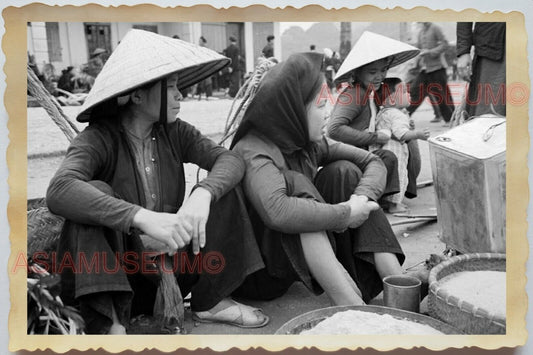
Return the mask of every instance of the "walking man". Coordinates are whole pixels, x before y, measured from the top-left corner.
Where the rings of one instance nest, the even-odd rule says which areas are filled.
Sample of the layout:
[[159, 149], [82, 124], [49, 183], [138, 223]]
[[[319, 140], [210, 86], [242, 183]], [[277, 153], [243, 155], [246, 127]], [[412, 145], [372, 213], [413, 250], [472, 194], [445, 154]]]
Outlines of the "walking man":
[[[411, 100], [411, 104], [407, 109], [410, 115], [417, 109], [427, 96], [433, 96], [432, 104], [438, 104], [442, 116], [446, 123], [450, 121], [454, 108], [453, 102], [449, 88], [447, 84], [447, 76], [446, 69], [441, 58], [441, 54], [446, 50], [447, 42], [440, 28], [436, 25], [430, 22], [421, 22], [422, 27], [418, 35], [418, 42], [417, 47], [421, 49], [419, 56], [419, 61], [420, 71], [413, 83], [410, 90]], [[430, 122], [437, 122], [441, 119], [437, 117]]]

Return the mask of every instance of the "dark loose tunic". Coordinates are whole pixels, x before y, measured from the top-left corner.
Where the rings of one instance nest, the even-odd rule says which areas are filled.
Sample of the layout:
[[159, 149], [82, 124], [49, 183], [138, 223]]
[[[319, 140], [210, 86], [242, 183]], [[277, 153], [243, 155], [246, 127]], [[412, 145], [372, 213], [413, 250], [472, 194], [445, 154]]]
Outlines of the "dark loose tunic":
[[[331, 114], [328, 126], [328, 135], [335, 140], [355, 146], [364, 149], [368, 149], [368, 146], [377, 144], [377, 133], [368, 131], [371, 115], [371, 113], [366, 90], [359, 85], [346, 87], [340, 92]], [[389, 195], [399, 192], [398, 161], [391, 151], [380, 149], [373, 152], [382, 159], [387, 169], [387, 184], [383, 195]], [[420, 155], [417, 142], [415, 141], [408, 142], [409, 152], [408, 167], [407, 165], [409, 181], [406, 194], [409, 198], [417, 196], [416, 180], [420, 171]]]
[[357, 155], [344, 144], [324, 139], [308, 153], [310, 164], [304, 167], [298, 166], [298, 161], [286, 156], [267, 138], [255, 131], [251, 131], [235, 145], [234, 150], [242, 155], [246, 164], [246, 172], [243, 184], [245, 193], [251, 204], [250, 213], [256, 235], [267, 268], [249, 277], [238, 291], [239, 296], [270, 299], [282, 295], [294, 280], [300, 280], [317, 293], [321, 290], [313, 281], [303, 255], [299, 234], [307, 232], [345, 230], [341, 233], [330, 233], [330, 240], [338, 258], [363, 293], [363, 299], [367, 302], [378, 294], [382, 288], [381, 279], [374, 267], [373, 252], [388, 252], [397, 254], [401, 263], [405, 257], [382, 210], [372, 212], [366, 222], [357, 229], [348, 229], [350, 208], [339, 203], [348, 200], [351, 194], [363, 195], [372, 200], [378, 199], [385, 184], [385, 168], [378, 157], [363, 150], [357, 150]]
[[[132, 229], [133, 218], [140, 208], [147, 205], [141, 180], [126, 133], [117, 120], [92, 122], [72, 143], [63, 162], [50, 184], [47, 194], [47, 203], [51, 211], [67, 219], [58, 248], [60, 257], [67, 254], [73, 255], [75, 265], [79, 265], [81, 255], [89, 260], [95, 255], [107, 255], [107, 261], [99, 260], [102, 269], [114, 270], [114, 264], [124, 262], [111, 257], [118, 253], [133, 252], [140, 264], [144, 248], [137, 232]], [[242, 177], [244, 167], [241, 159], [235, 154], [215, 144], [186, 122], [178, 120], [166, 127], [155, 123], [150, 136], [156, 144], [153, 158], [157, 173], [160, 192], [154, 211], [174, 213], [182, 206], [186, 186], [183, 164], [191, 162], [210, 172], [206, 178], [197, 184], [211, 192], [213, 197], [210, 215], [206, 228], [207, 242], [201, 253], [216, 252], [224, 258], [225, 266], [219, 273], [201, 272], [197, 269], [179, 276], [178, 281], [184, 295], [193, 290], [192, 308], [196, 311], [203, 311], [211, 308], [235, 289], [245, 277], [263, 266], [241, 195], [236, 187]], [[122, 324], [127, 324], [131, 313], [148, 313], [153, 306], [158, 278], [151, 269], [128, 274], [121, 267], [117, 271], [100, 273], [65, 270], [62, 275], [63, 298], [69, 303], [78, 301], [90, 332], [105, 332], [110, 325], [111, 305], [114, 305]], [[189, 245], [184, 251], [192, 264], [194, 256]]]

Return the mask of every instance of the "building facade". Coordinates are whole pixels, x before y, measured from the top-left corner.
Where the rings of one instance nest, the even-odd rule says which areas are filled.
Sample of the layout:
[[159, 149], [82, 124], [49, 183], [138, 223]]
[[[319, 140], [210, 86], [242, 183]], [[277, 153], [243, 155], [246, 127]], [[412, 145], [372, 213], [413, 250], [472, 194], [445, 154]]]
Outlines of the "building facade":
[[97, 48], [105, 49], [110, 54], [126, 33], [132, 28], [146, 30], [171, 37], [176, 36], [183, 40], [198, 44], [202, 35], [207, 41], [207, 47], [221, 53], [229, 44], [229, 37], [234, 36], [245, 60], [247, 72], [253, 71], [258, 57], [260, 57], [268, 35], [272, 34], [276, 37], [275, 46], [275, 56], [281, 59], [281, 37], [279, 23], [269, 22], [164, 22], [135, 23], [119, 22], [108, 23], [98, 22], [28, 22], [27, 27], [27, 46], [28, 54], [33, 56], [40, 70], [47, 63], [51, 63], [54, 67], [57, 75], [63, 69], [69, 66], [79, 66], [88, 62], [91, 53]]

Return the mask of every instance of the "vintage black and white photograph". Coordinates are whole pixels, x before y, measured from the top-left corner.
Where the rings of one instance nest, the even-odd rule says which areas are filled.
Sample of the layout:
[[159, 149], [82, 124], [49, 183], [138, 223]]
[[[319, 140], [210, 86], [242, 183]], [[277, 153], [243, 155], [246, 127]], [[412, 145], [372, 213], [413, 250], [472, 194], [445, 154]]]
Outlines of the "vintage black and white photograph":
[[527, 307], [525, 264], [527, 257], [527, 111], [530, 86], [527, 71], [527, 38], [525, 16], [518, 11], [505, 13], [473, 9], [436, 11], [425, 7], [384, 9], [369, 5], [351, 9], [249, 7], [225, 9], [204, 5], [161, 8], [152, 4], [119, 7], [31, 5], [4, 9], [5, 96], [10, 143], [8, 148], [10, 249], [7, 262], [10, 287], [9, 351], [48, 349], [60, 352], [101, 348], [107, 351], [146, 350], [261, 348], [272, 351], [306, 347], [329, 351], [344, 349], [493, 349], [523, 345], [527, 338], [524, 319]]
[[324, 334], [365, 335], [506, 334], [506, 22], [27, 22], [27, 198], [28, 202], [27, 269], [27, 334]]

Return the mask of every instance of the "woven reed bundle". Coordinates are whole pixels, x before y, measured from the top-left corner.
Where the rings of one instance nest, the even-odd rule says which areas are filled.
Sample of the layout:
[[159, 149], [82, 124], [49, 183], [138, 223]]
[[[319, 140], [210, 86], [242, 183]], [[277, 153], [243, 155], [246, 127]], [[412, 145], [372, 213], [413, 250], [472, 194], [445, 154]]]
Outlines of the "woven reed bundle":
[[54, 97], [46, 90], [41, 82], [37, 77], [32, 69], [27, 65], [27, 82], [28, 90], [33, 97], [37, 99], [39, 103], [46, 111], [55, 124], [60, 128], [70, 142], [80, 132], [74, 124], [63, 111], [60, 105]]
[[473, 254], [466, 254], [452, 257], [433, 268], [429, 277], [429, 297], [428, 301], [429, 313], [432, 317], [443, 321], [451, 325], [468, 334], [506, 334], [506, 320], [500, 316], [496, 315], [489, 310], [478, 308], [467, 302], [460, 299], [443, 288], [439, 281], [445, 277], [451, 274], [463, 271], [506, 271], [506, 258], [505, 254], [488, 253], [477, 253]]
[[[258, 64], [251, 75], [240, 88], [233, 101], [227, 116], [223, 135], [218, 144], [223, 145], [232, 137], [237, 130], [249, 104], [251, 103], [264, 76], [270, 68], [277, 64], [278, 61], [260, 57]], [[201, 168], [198, 167], [196, 177], [197, 183], [200, 179]]]
[[[64, 222], [64, 218], [51, 213], [46, 206], [41, 206], [27, 211], [27, 253], [28, 257], [32, 257], [36, 252], [44, 252], [49, 256], [51, 251], [55, 251]], [[27, 65], [27, 82], [28, 90], [34, 98], [36, 98], [40, 104], [46, 111], [51, 119], [61, 130], [70, 142], [80, 132], [77, 128], [64, 112], [57, 101], [45, 88], [32, 69]], [[37, 205], [44, 205], [40, 201]]]
[[[235, 133], [243, 117], [246, 110], [256, 93], [262, 79], [269, 69], [278, 63], [266, 58], [259, 58], [259, 62], [251, 76], [246, 81], [239, 90], [234, 99], [227, 116], [224, 133], [222, 138], [219, 143], [222, 145]], [[234, 108], [238, 102], [238, 106], [234, 111]]]
[[38, 207], [27, 212], [27, 253], [28, 257], [32, 257], [37, 252], [44, 252], [46, 256], [50, 256], [50, 253], [56, 250], [57, 245], [64, 222], [64, 218], [50, 213], [47, 207]]

